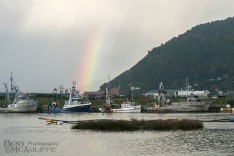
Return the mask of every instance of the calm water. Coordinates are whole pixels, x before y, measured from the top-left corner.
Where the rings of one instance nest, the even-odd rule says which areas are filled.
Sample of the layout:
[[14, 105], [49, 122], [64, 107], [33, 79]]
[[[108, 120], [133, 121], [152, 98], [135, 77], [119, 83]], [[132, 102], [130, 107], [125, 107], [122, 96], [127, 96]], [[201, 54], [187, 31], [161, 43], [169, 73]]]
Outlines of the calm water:
[[101, 132], [85, 130], [72, 130], [70, 124], [56, 125], [46, 125], [46, 121], [37, 119], [40, 117], [67, 120], [105, 119], [128, 119], [132, 118], [136, 119], [181, 118], [197, 119], [206, 120], [221, 119], [230, 117], [234, 117], [234, 114], [223, 114], [219, 113], [201, 114], [157, 114], [131, 113], [127, 114], [123, 113], [109, 114], [91, 113], [55, 114], [26, 114], [2, 113], [0, 116], [0, 155], [6, 156], [17, 155], [44, 155], [57, 156], [62, 155], [71, 156], [75, 155], [84, 156], [94, 155], [107, 156], [111, 156], [116, 155], [118, 156], [127, 155], [206, 155], [214, 156], [215, 155], [234, 155], [234, 123], [204, 123], [204, 129], [195, 131], [165, 131], [161, 132], [155, 131], [118, 132]]

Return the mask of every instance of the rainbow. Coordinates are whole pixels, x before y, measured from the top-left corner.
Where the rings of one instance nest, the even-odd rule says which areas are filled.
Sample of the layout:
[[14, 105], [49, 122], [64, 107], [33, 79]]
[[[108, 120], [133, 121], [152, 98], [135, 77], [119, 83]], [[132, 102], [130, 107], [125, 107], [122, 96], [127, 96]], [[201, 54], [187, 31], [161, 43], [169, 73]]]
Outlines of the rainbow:
[[79, 70], [77, 74], [77, 84], [79, 85], [78, 88], [81, 92], [84, 91], [91, 91], [93, 82], [94, 82], [97, 77], [98, 66], [100, 58], [103, 45], [104, 33], [103, 35], [102, 31], [97, 31], [93, 33], [92, 33], [86, 42], [84, 49], [84, 56], [79, 64]]

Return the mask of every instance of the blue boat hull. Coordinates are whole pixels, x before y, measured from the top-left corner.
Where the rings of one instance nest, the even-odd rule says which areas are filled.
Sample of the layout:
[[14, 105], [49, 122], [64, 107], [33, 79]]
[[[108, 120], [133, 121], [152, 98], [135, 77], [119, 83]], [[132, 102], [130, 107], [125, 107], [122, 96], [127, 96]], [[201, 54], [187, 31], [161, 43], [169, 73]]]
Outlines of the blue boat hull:
[[65, 108], [60, 108], [50, 109], [49, 108], [48, 113], [65, 113], [80, 112], [89, 112], [90, 108], [90, 105], [86, 105], [77, 107]]
[[234, 118], [229, 118], [229, 122], [234, 122]]

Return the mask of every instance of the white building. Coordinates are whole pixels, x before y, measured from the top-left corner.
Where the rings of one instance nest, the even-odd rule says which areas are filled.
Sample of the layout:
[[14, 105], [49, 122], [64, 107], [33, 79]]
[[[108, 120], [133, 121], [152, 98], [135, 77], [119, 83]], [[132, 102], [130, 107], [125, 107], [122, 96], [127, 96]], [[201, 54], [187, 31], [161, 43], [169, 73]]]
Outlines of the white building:
[[[176, 97], [186, 97], [192, 95], [202, 97], [207, 97], [211, 94], [210, 93], [208, 90], [200, 91], [194, 91], [178, 90], [166, 90], [167, 93], [166, 94], [171, 97], [173, 96]], [[151, 99], [157, 99], [159, 94], [158, 90], [151, 90], [151, 91], [144, 93], [143, 96], [144, 96]]]
[[158, 90], [151, 90], [143, 94], [141, 94], [147, 98], [152, 99], [157, 99], [157, 98], [159, 94]]
[[179, 91], [175, 92], [175, 97], [184, 97], [188, 96], [193, 95], [201, 97], [207, 97], [211, 94], [210, 93], [208, 90], [200, 91], [192, 91], [188, 90], [190, 91], [184, 90]]

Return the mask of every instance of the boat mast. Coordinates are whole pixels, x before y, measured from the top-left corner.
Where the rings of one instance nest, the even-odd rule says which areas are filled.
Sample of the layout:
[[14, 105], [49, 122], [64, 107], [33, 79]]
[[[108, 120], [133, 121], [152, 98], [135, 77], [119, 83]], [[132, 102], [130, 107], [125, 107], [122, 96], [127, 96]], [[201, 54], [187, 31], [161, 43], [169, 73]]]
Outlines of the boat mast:
[[131, 102], [133, 102], [133, 92], [134, 88], [131, 84]]
[[75, 81], [71, 82], [73, 83], [72, 92], [74, 95], [76, 91], [75, 89], [76, 87], [76, 82]]
[[108, 92], [108, 88], [106, 86], [106, 104], [108, 107], [109, 103]]
[[108, 81], [106, 85], [106, 105], [109, 106], [110, 104], [110, 103], [109, 90], [108, 92], [110, 78], [108, 74]]
[[12, 92], [13, 94], [13, 76], [11, 71], [10, 83], [11, 81], [11, 88], [10, 97], [10, 101], [13, 102], [13, 97]]
[[158, 101], [160, 105], [161, 106], [162, 106], [164, 98], [164, 88], [162, 82], [161, 82], [159, 86], [159, 90]]
[[4, 107], [8, 107], [7, 106], [9, 102], [9, 95], [8, 88], [6, 83], [4, 83], [6, 91], [5, 101], [4, 106]]
[[188, 100], [188, 96], [189, 86], [189, 80], [187, 76], [186, 81], [186, 88], [187, 94], [187, 98]]
[[75, 89], [76, 83], [75, 81], [71, 82], [73, 83], [73, 85], [70, 92], [69, 99], [69, 105], [71, 105], [72, 97], [76, 96], [75, 95], [75, 93], [77, 93]]

